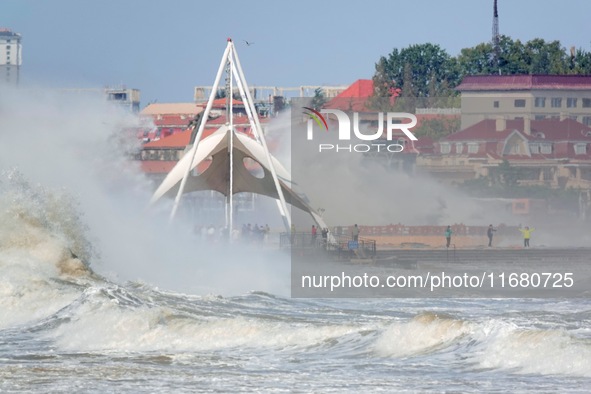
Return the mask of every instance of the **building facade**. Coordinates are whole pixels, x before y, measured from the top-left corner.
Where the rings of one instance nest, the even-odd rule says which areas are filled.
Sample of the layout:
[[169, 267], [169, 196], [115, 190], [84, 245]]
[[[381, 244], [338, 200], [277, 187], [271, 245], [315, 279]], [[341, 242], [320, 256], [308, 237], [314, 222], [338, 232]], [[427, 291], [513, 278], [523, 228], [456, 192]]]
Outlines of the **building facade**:
[[525, 118], [507, 120], [503, 118], [497, 119], [486, 119], [442, 139], [435, 144], [433, 154], [421, 154], [416, 162], [420, 169], [447, 183], [458, 184], [467, 180], [491, 176], [505, 160], [517, 171], [517, 184], [524, 186], [545, 186], [553, 188], [564, 188], [591, 189], [591, 128], [571, 119], [554, 119], [532, 120]]
[[140, 110], [140, 92], [138, 89], [134, 89], [123, 87], [112, 87], [110, 88], [106, 88], [104, 93], [107, 101], [118, 105], [125, 109], [134, 113], [138, 113]]
[[575, 120], [587, 126], [591, 126], [591, 76], [577, 75], [480, 75], [478, 76], [467, 76], [457, 88], [461, 93], [461, 129], [465, 129], [485, 119], [495, 119], [499, 118], [514, 119], [528, 118], [532, 120], [553, 119], [570, 119]]
[[19, 84], [20, 72], [20, 68], [22, 64], [22, 52], [21, 35], [6, 28], [0, 28], [0, 84], [5, 83], [15, 85]]

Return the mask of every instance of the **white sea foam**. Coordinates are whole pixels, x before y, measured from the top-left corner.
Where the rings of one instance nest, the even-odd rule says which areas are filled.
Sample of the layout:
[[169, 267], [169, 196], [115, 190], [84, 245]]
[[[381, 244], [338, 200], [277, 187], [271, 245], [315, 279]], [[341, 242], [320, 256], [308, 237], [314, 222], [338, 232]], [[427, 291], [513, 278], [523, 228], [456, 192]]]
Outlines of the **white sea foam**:
[[352, 325], [316, 325], [304, 323], [294, 324], [278, 321], [244, 317], [218, 317], [197, 319], [193, 317], [180, 316], [169, 308], [144, 306], [132, 309], [122, 307], [116, 302], [86, 302], [71, 319], [48, 334], [61, 349], [72, 351], [162, 351], [170, 352], [209, 351], [239, 347], [243, 350], [247, 348], [257, 349], [262, 348], [288, 349], [319, 345], [326, 341], [337, 339], [345, 335], [358, 332], [359, 328]]
[[478, 349], [473, 355], [473, 359], [481, 368], [491, 368], [509, 370], [516, 373], [531, 374], [553, 374], [591, 377], [591, 340], [587, 338], [575, 337], [571, 334], [563, 330], [557, 330], [525, 329], [503, 321], [490, 321], [482, 324], [473, 334], [479, 341]]
[[410, 320], [399, 321], [392, 323], [381, 333], [379, 338], [376, 342], [374, 351], [380, 356], [393, 357], [403, 357], [416, 355], [435, 351], [444, 348], [471, 331], [472, 324], [446, 316], [440, 316], [433, 313], [424, 313]]

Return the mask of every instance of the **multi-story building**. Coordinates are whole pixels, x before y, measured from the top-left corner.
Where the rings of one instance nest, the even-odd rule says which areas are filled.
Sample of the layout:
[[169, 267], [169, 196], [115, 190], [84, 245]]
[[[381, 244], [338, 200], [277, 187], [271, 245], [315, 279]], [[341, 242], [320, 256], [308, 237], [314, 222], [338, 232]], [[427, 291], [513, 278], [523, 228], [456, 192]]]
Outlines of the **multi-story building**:
[[553, 119], [572, 119], [591, 127], [591, 76], [574, 75], [479, 75], [465, 77], [462, 82], [457, 88], [461, 93], [461, 129], [465, 129], [485, 119], [495, 119], [499, 118], [510, 119], [528, 118], [532, 120]]
[[109, 102], [114, 103], [119, 105], [123, 108], [130, 111], [135, 113], [139, 112], [140, 108], [140, 92], [138, 89], [134, 89], [123, 87], [112, 87], [110, 88], [105, 88], [104, 94]]
[[458, 184], [466, 180], [490, 176], [505, 159], [513, 167], [519, 170], [517, 184], [544, 186], [555, 188], [568, 188], [591, 189], [591, 128], [571, 119], [559, 119], [529, 120], [528, 118], [507, 120], [501, 119], [486, 119], [442, 139], [435, 144], [433, 153], [420, 155], [416, 163], [422, 171], [430, 173], [438, 179], [451, 184]]
[[20, 75], [20, 67], [22, 64], [22, 52], [21, 35], [6, 28], [0, 28], [0, 83], [18, 84]]

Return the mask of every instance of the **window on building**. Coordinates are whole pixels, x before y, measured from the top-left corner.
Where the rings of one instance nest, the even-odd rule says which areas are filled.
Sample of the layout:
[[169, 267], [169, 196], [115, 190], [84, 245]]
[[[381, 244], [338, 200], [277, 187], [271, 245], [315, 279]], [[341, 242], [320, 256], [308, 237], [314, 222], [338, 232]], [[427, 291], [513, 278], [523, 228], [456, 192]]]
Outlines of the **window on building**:
[[522, 144], [518, 143], [511, 143], [508, 148], [507, 151], [508, 154], [513, 155], [521, 155], [522, 153]]
[[6, 48], [7, 51], [10, 51], [11, 47], [10, 45], [7, 45]]
[[470, 154], [474, 154], [478, 152], [478, 144], [476, 143], [469, 143], [468, 146], [468, 153]]
[[545, 119], [545, 115], [535, 115], [534, 118], [534, 120], [541, 120]]
[[561, 107], [562, 99], [563, 98], [555, 97], [551, 99], [551, 107], [558, 108], [560, 108]]
[[514, 101], [514, 107], [525, 107], [525, 99], [517, 99], [515, 100]]
[[463, 144], [461, 143], [456, 143], [456, 152], [457, 154], [461, 154], [463, 151]]
[[451, 150], [451, 144], [447, 143], [441, 143], [440, 146], [440, 152], [443, 154], [449, 154]]
[[577, 98], [567, 98], [567, 107], [570, 108], [576, 108], [577, 106]]
[[497, 100], [493, 101], [493, 107], [495, 108], [499, 108], [499, 101], [495, 101]]
[[552, 145], [550, 144], [541, 144], [540, 147], [540, 152], [543, 154], [551, 154], [552, 152]]
[[535, 154], [541, 153], [540, 152], [540, 148], [539, 144], [531, 144], [529, 145], [530, 151], [530, 153]]
[[575, 154], [580, 155], [586, 154], [586, 150], [587, 144], [583, 143], [578, 143], [574, 145]]
[[591, 126], [591, 116], [584, 116], [582, 119], [582, 123], [586, 125], [587, 126]]
[[591, 108], [591, 98], [583, 98], [582, 101], [582, 107], [587, 108]]
[[536, 97], [534, 103], [535, 107], [545, 107], [545, 97]]

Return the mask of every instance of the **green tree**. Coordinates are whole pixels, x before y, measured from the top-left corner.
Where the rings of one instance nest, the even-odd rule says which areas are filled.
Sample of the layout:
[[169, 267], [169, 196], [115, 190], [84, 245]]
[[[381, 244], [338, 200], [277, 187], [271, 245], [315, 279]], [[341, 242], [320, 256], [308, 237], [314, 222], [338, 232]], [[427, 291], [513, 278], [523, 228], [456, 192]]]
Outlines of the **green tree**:
[[519, 168], [512, 166], [508, 160], [503, 159], [502, 163], [499, 164], [494, 172], [496, 176], [495, 179], [496, 183], [501, 185], [506, 189], [514, 189], [518, 185], [518, 181], [521, 175]]
[[524, 55], [529, 64], [529, 73], [534, 74], [565, 74], [568, 70], [568, 58], [564, 48], [562, 48], [559, 41], [554, 41], [547, 43], [543, 39], [537, 38], [527, 42], [525, 45], [525, 51]]
[[483, 43], [471, 48], [463, 48], [457, 59], [461, 76], [470, 75], [495, 74], [511, 75], [516, 74], [591, 74], [591, 54], [581, 49], [570, 55], [561, 45], [559, 41], [548, 42], [539, 38], [532, 39], [524, 44], [519, 40], [514, 40], [507, 36], [501, 36], [499, 40], [499, 62], [497, 67], [494, 63], [494, 52], [491, 43]]
[[321, 87], [318, 88], [316, 88], [311, 103], [312, 108], [316, 109], [317, 110], [321, 109], [327, 101], [326, 97]]
[[369, 107], [377, 111], [381, 111], [386, 112], [392, 109], [390, 98], [395, 91], [395, 83], [391, 78], [387, 70], [389, 64], [383, 55], [375, 65], [376, 71], [372, 79], [374, 90], [373, 95], [368, 100], [368, 107]]
[[[438, 45], [427, 43], [423, 44], [412, 45], [401, 50], [395, 48], [387, 58], [381, 58], [376, 65], [376, 70], [379, 74], [376, 78], [386, 89], [397, 88], [402, 89], [401, 96], [410, 97], [427, 97], [433, 95], [449, 94], [459, 81], [459, 74], [456, 61], [444, 50]], [[442, 85], [445, 80], [446, 84]]]
[[489, 43], [481, 43], [474, 47], [462, 49], [460, 54], [457, 59], [459, 71], [462, 76], [467, 75], [494, 74], [496, 72], [493, 60], [494, 58], [494, 53], [492, 45]]
[[570, 56], [569, 61], [569, 74], [591, 74], [591, 52], [587, 52], [581, 49], [577, 49], [574, 54]]

